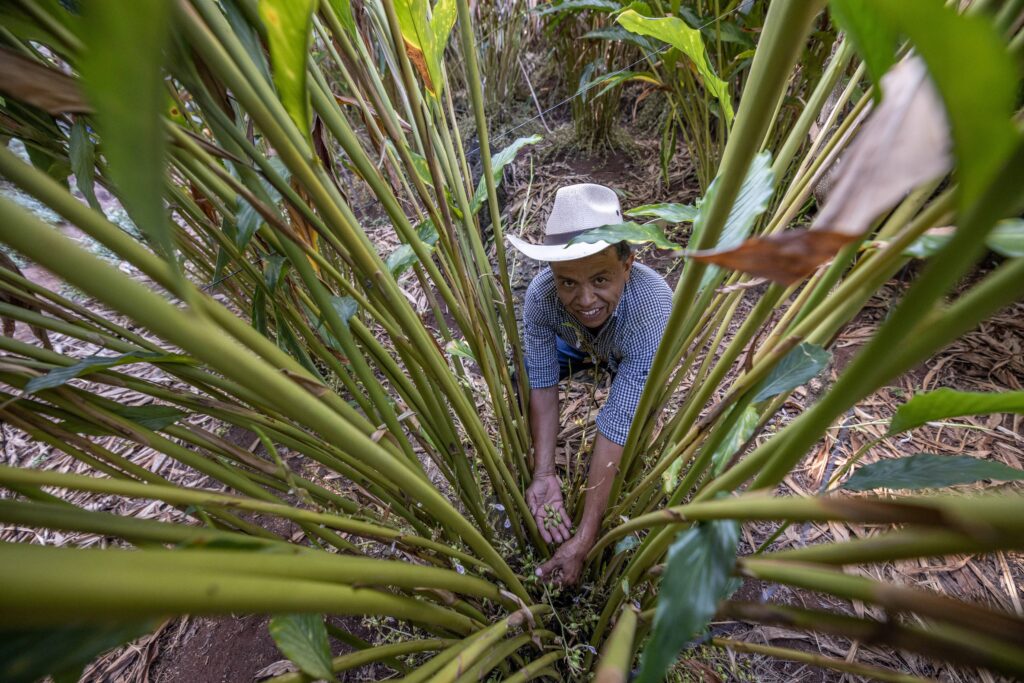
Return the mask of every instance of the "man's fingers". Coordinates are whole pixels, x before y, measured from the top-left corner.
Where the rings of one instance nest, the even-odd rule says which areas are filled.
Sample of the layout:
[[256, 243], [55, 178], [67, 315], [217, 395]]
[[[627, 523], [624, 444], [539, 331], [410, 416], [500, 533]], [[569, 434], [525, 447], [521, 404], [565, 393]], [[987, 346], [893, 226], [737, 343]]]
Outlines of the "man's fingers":
[[543, 517], [538, 517], [536, 521], [537, 521], [537, 526], [543, 540], [547, 543], [552, 543], [552, 536], [549, 529], [545, 525], [543, 521]]

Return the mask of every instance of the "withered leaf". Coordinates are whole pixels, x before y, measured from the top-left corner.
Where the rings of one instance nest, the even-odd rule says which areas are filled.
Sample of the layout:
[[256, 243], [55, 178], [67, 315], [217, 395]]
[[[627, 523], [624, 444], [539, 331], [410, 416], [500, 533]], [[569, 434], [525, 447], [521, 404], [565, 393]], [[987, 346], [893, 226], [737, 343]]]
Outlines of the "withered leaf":
[[58, 71], [5, 48], [0, 48], [0, 92], [4, 95], [40, 108], [53, 116], [68, 112], [75, 113], [90, 113], [91, 109], [74, 79]]
[[737, 248], [720, 251], [711, 250], [691, 252], [687, 255], [694, 260], [721, 266], [771, 280], [781, 284], [788, 285], [800, 280], [814, 271], [816, 267], [833, 257], [842, 247], [855, 239], [853, 235], [824, 230], [811, 230], [797, 229], [765, 237], [748, 239]]
[[423, 80], [428, 90], [434, 92], [434, 85], [430, 75], [425, 56], [422, 50], [409, 42], [405, 41], [406, 50], [410, 60]]

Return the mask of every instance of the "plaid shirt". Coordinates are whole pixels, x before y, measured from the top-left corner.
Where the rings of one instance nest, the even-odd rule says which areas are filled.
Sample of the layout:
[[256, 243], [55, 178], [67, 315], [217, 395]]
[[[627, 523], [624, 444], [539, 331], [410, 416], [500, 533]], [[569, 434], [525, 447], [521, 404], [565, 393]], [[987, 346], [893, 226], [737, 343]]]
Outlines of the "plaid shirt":
[[538, 389], [556, 385], [559, 379], [559, 368], [556, 352], [556, 335], [590, 357], [593, 361], [606, 363], [614, 376], [610, 395], [596, 418], [597, 428], [605, 437], [619, 445], [625, 444], [654, 356], [663, 334], [672, 305], [672, 292], [664, 279], [649, 267], [635, 262], [615, 311], [596, 335], [576, 320], [563, 306], [557, 296], [554, 274], [549, 268], [542, 270], [528, 287], [523, 308], [525, 353], [531, 388]]

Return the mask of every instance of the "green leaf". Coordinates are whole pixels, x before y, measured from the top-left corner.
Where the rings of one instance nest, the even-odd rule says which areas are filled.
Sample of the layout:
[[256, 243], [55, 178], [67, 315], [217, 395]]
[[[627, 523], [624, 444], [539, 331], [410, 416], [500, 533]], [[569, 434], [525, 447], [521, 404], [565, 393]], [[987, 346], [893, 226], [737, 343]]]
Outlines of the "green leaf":
[[280, 309], [275, 307], [275, 316], [277, 340], [278, 347], [293, 357], [315, 377], [323, 379], [305, 348], [299, 341], [284, 318]]
[[[504, 175], [504, 168], [513, 161], [521, 149], [528, 145], [535, 145], [543, 139], [541, 135], [534, 135], [519, 138], [497, 153], [493, 155], [491, 160], [492, 176], [496, 187], [500, 185]], [[474, 214], [480, 209], [487, 197], [487, 190], [485, 178], [481, 177], [470, 203], [470, 208]]]
[[344, 29], [349, 33], [350, 37], [355, 37], [357, 34], [357, 30], [354, 16], [351, 4], [351, 0], [328, 0], [328, 3], [335, 13]]
[[351, 297], [330, 296], [331, 305], [338, 314], [342, 321], [347, 324], [353, 315], [358, 312], [358, 303]]
[[68, 187], [68, 178], [72, 170], [69, 164], [59, 158], [54, 157], [38, 148], [33, 144], [25, 144], [26, 151], [33, 166], [39, 169], [66, 188]]
[[177, 354], [168, 354], [160, 352], [133, 352], [114, 356], [93, 356], [87, 357], [72, 365], [53, 369], [45, 375], [31, 379], [26, 385], [24, 390], [26, 394], [31, 394], [41, 390], [54, 388], [60, 386], [73, 379], [78, 378], [113, 367], [140, 362], [159, 363], [182, 363], [195, 364], [194, 360], [188, 356]]
[[687, 56], [692, 62], [703, 80], [705, 89], [718, 100], [723, 112], [727, 126], [731, 126], [734, 115], [728, 83], [719, 78], [708, 61], [703, 40], [699, 30], [691, 28], [679, 17], [655, 18], [647, 18], [630, 9], [619, 14], [616, 19], [618, 23], [631, 32], [652, 37], [667, 43]]
[[264, 289], [257, 287], [254, 292], [252, 300], [251, 315], [251, 325], [264, 336], [269, 336], [268, 331], [266, 305], [266, 295]]
[[649, 224], [641, 225], [634, 222], [623, 223], [604, 226], [590, 230], [570, 240], [569, 244], [588, 243], [603, 241], [614, 244], [620, 241], [626, 241], [634, 244], [653, 243], [656, 248], [671, 250], [682, 250], [681, 246], [671, 241], [664, 235], [664, 231], [655, 224]]
[[[635, 71], [618, 71], [605, 74], [589, 82], [586, 89], [585, 93], [588, 99], [592, 97], [599, 97], [615, 87], [625, 82], [634, 81], [646, 82], [659, 86], [663, 85], [661, 81], [651, 72], [636, 72]], [[589, 94], [600, 85], [605, 86], [593, 94]]]
[[99, 212], [104, 213], [97, 199], [94, 188], [95, 160], [95, 148], [84, 119], [77, 116], [71, 129], [69, 149], [72, 170], [75, 176], [78, 189], [86, 199], [90, 207]]
[[[830, 0], [829, 9], [832, 18], [847, 35], [852, 42], [857, 52], [863, 59], [872, 82], [877, 86], [881, 83], [882, 77], [895, 62], [898, 35], [891, 24], [878, 21], [867, 1], [863, 0]], [[876, 100], [880, 99], [881, 92], [876, 87]]]
[[264, 283], [271, 293], [275, 292], [281, 281], [286, 264], [286, 257], [279, 254], [272, 254], [267, 257], [267, 262], [264, 269]]
[[[1018, 258], [1024, 256], [1024, 219], [1010, 219], [999, 222], [986, 237], [986, 245], [994, 252], [1008, 258]], [[903, 251], [903, 255], [921, 259], [931, 257], [940, 251], [952, 238], [952, 230], [941, 228], [925, 233]]]
[[312, 17], [317, 0], [259, 0], [259, 15], [266, 29], [273, 81], [283, 106], [304, 137], [311, 142], [311, 121], [309, 97], [307, 86], [307, 65], [312, 33]]
[[628, 42], [636, 45], [641, 48], [644, 52], [654, 52], [655, 49], [651, 42], [644, 37], [630, 32], [620, 26], [612, 26], [590, 31], [582, 36], [585, 39], [604, 40]]
[[333, 681], [332, 659], [326, 629], [322, 615], [314, 614], [275, 615], [269, 622], [269, 631], [281, 653], [298, 666], [301, 671], [314, 679]]
[[[713, 248], [717, 250], [731, 249], [739, 246], [751, 235], [757, 218], [765, 211], [774, 192], [774, 176], [771, 169], [771, 157], [769, 152], [762, 152], [755, 156], [747, 173], [718, 240]], [[717, 177], [709, 187], [705, 197], [697, 201], [698, 212], [694, 220], [689, 246], [692, 250], [698, 244], [712, 203], [711, 199], [717, 191]], [[709, 285], [721, 271], [717, 266], [706, 268], [700, 287], [702, 289]]]
[[[159, 431], [171, 425], [187, 415], [173, 406], [161, 405], [146, 405], [144, 406], [118, 406], [111, 409], [112, 413], [153, 431]], [[114, 430], [103, 426], [77, 419], [68, 419], [57, 425], [66, 431], [83, 434], [101, 436], [119, 433]]]
[[147, 633], [154, 629], [157, 623], [150, 621], [132, 621], [126, 623], [108, 624], [104, 623], [63, 625], [52, 628], [10, 631], [0, 631], [0, 679], [8, 683], [32, 683], [48, 675], [59, 677], [81, 672], [82, 668], [102, 653]]
[[702, 631], [714, 616], [718, 603], [732, 591], [734, 584], [730, 579], [735, 562], [739, 531], [739, 525], [730, 519], [701, 524], [681, 532], [668, 551], [668, 560], [660, 585], [652, 633], [642, 655], [640, 671], [635, 683], [657, 683], [662, 681], [665, 673], [687, 641]]
[[759, 412], [752, 406], [748, 406], [730, 429], [711, 457], [713, 476], [719, 476], [731, 459], [733, 455], [752, 435], [759, 421]]
[[446, 345], [445, 350], [447, 354], [469, 360], [475, 363], [476, 359], [467, 341], [462, 339], [457, 340], [453, 340]]
[[457, 15], [457, 6], [454, 0], [439, 0], [433, 9], [432, 16], [428, 19], [427, 14], [428, 4], [426, 0], [395, 0], [394, 5], [400, 28], [410, 60], [419, 73], [430, 93], [436, 97], [440, 96], [443, 83], [443, 54]]
[[401, 275], [413, 265], [419, 262], [417, 255], [411, 246], [407, 244], [402, 244], [393, 251], [386, 259], [385, 264], [391, 273], [393, 277], [397, 278]]
[[635, 534], [631, 534], [618, 541], [614, 547], [614, 554], [617, 555], [628, 551], [638, 546], [640, 542], [639, 538]]
[[942, 388], [937, 390], [916, 395], [909, 401], [899, 407], [889, 426], [888, 435], [894, 435], [920, 426], [928, 422], [947, 418], [996, 413], [1007, 413], [1024, 414], [1024, 391], [1012, 391], [992, 393], [978, 392], [962, 392], [947, 388]]
[[673, 203], [662, 203], [638, 206], [624, 213], [629, 216], [656, 218], [674, 224], [685, 222], [692, 222], [698, 216], [698, 210], [696, 206]]
[[987, 236], [986, 243], [991, 250], [1007, 258], [1017, 258], [1024, 257], [1024, 218], [1001, 221]]
[[166, 136], [162, 118], [167, 100], [162, 67], [174, 18], [173, 3], [157, 0], [138, 0], [130, 3], [107, 2], [81, 3], [86, 47], [78, 65], [85, 91], [95, 110], [93, 119], [100, 139], [109, 174], [131, 219], [142, 231], [154, 249], [166, 259], [174, 261], [174, 246], [170, 223], [167, 219], [164, 206]]
[[[422, 156], [415, 152], [410, 152], [416, 174], [425, 185], [433, 187], [433, 181], [430, 172], [427, 160]], [[393, 146], [389, 139], [386, 144]]]
[[543, 16], [549, 14], [555, 14], [565, 12], [578, 12], [586, 10], [592, 10], [598, 12], [613, 12], [621, 8], [620, 4], [611, 0], [565, 0], [556, 4], [554, 2], [542, 5], [533, 11], [539, 16]]
[[803, 342], [788, 352], [758, 386], [752, 402], [759, 403], [800, 386], [819, 374], [828, 364], [831, 358], [831, 353], [819, 346], [808, 342]]
[[907, 457], [886, 459], [860, 467], [840, 488], [853, 491], [866, 491], [883, 488], [908, 490], [913, 489], [938, 488], [963, 484], [969, 484], [984, 480], [1009, 481], [1024, 480], [1024, 471], [1010, 467], [1000, 462], [967, 456], [939, 455], [921, 453]]
[[908, 37], [927, 64], [929, 72], [943, 99], [950, 119], [957, 163], [958, 205], [962, 209], [972, 204], [980, 195], [1000, 170], [1019, 137], [1013, 122], [1019, 85], [1019, 73], [1003, 39], [988, 16], [983, 13], [961, 14], [955, 8], [933, 0], [863, 0], [872, 12], [872, 21], [886, 24]]

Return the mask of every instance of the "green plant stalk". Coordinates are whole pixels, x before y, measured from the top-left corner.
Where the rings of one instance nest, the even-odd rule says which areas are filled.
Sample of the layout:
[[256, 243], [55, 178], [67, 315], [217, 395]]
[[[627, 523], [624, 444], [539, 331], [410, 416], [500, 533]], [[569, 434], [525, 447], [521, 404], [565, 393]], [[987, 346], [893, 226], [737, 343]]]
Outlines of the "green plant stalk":
[[[369, 649], [361, 650], [336, 657], [332, 659], [331, 666], [333, 672], [338, 673], [357, 668], [386, 659], [419, 653], [439, 650], [451, 645], [454, 641], [447, 639], [434, 638], [430, 639], [409, 640], [404, 642], [375, 645]], [[313, 679], [300, 672], [296, 672], [277, 676], [266, 681], [266, 683], [312, 683]]]
[[[780, 605], [727, 602], [720, 607], [718, 617], [756, 623], [777, 624], [806, 631], [827, 633], [866, 644], [876, 644], [920, 653], [940, 661], [949, 661], [995, 669], [1006, 658], [1002, 656], [1005, 646], [979, 634], [973, 634], [965, 629], [932, 623], [925, 629], [899, 625], [890, 620], [880, 622], [826, 612]], [[998, 667], [1012, 673], [1015, 669], [1008, 667]]]
[[81, 532], [121, 538], [137, 545], [160, 543], [200, 547], [222, 543], [228, 546], [256, 548], [274, 547], [297, 553], [312, 552], [307, 548], [289, 543], [279, 538], [263, 538], [241, 533], [138, 518], [82, 509], [64, 502], [21, 502], [3, 499], [0, 503], [0, 520], [13, 525]]
[[602, 649], [601, 657], [596, 669], [594, 679], [595, 683], [625, 683], [629, 681], [634, 650], [634, 637], [636, 633], [637, 621], [637, 612], [628, 606], [621, 613], [617, 622]]
[[[983, 196], [960, 220], [960, 227], [947, 246], [933, 258], [893, 314], [849, 366], [829, 393], [813, 408], [795, 421], [781, 434], [786, 442], [782, 456], [763, 464], [756, 452], [727, 473], [715, 485], [704, 492], [708, 495], [732, 488], [756, 467], [763, 465], [753, 483], [754, 488], [774, 486], [805, 452], [834, 418], [887, 379], [953, 338], [942, 328], [920, 329], [916, 331], [926, 342], [912, 345], [918, 354], [910, 358], [904, 349], [893, 355], [887, 350], [898, 349], [902, 340], [915, 338], [910, 334], [945, 292], [975, 261], [985, 249], [983, 238], [1002, 215], [1003, 208], [1015, 198], [1012, 187], [1024, 185], [1024, 145], [1019, 144], [998, 178]], [[992, 292], [993, 296], [1005, 304], [1014, 301], [1016, 289], [1006, 292]], [[976, 322], [981, 320], [968, 311], [967, 315]], [[978, 286], [987, 293], [992, 287]]]
[[893, 524], [908, 523], [935, 527], [981, 537], [995, 533], [1004, 537], [1024, 531], [1024, 521], [1013, 518], [1024, 513], [1024, 498], [1012, 495], [992, 495], [974, 498], [955, 496], [925, 496], [905, 497], [896, 502], [864, 497], [853, 498], [837, 495], [804, 498], [770, 497], [759, 492], [718, 500], [700, 501], [656, 511], [633, 519], [618, 526], [599, 539], [591, 553], [596, 554], [619, 539], [639, 530], [668, 525], [718, 519], [806, 522], [842, 521], [864, 524]]
[[144, 575], [124, 561], [149, 551], [119, 552], [104, 550], [96, 563], [87, 551], [13, 544], [0, 545], [0, 576], [7, 589], [0, 598], [0, 613], [6, 623], [15, 623], [25, 627], [53, 625], [80, 618], [123, 619], [174, 614], [198, 614], [322, 612], [344, 615], [385, 615], [441, 627], [464, 635], [476, 629], [470, 618], [425, 602], [368, 589], [324, 582], [267, 576], [247, 576], [218, 571], [184, 574], [165, 564], [152, 566]]
[[[479, 683], [487, 674], [521, 648], [531, 642], [531, 638], [539, 632], [535, 630], [534, 634], [524, 633], [496, 644], [487, 651], [471, 665], [465, 667], [461, 662], [457, 670], [450, 672], [450, 677], [442, 678], [441, 672], [434, 680], [439, 682], [446, 681], [453, 683]], [[552, 638], [555, 633], [548, 632]]]
[[892, 671], [881, 668], [794, 649], [752, 643], [717, 637], [711, 639], [710, 645], [736, 652], [759, 655], [799, 662], [837, 671], [848, 673], [890, 683], [938, 683], [934, 680]]
[[391, 478], [453, 529], [487, 562], [515, 593], [525, 598], [526, 593], [518, 579], [504, 561], [471, 524], [455, 511], [442, 495], [384, 452], [368, 437], [295, 383], [253, 356], [239, 353], [238, 345], [220, 334], [212, 334], [208, 326], [168, 304], [164, 299], [89, 255], [27, 213], [4, 200], [0, 200], [0, 238], [39, 263], [57, 272], [67, 273], [73, 284], [105, 301], [178, 346], [189, 350], [243, 385], [261, 395], [280, 412], [317, 430], [325, 437], [348, 445], [348, 451], [384, 476]]
[[552, 665], [565, 657], [564, 651], [556, 651], [548, 653], [529, 663], [514, 674], [504, 679], [501, 683], [525, 683], [541, 676], [546, 675], [552, 678], [557, 678], [556, 672], [548, 668]]
[[[716, 244], [740, 188], [742, 181], [768, 126], [772, 108], [768, 103], [774, 103], [785, 84], [802, 46], [802, 39], [823, 3], [816, 1], [773, 3], [770, 7], [733, 129], [723, 155], [715, 197], [709, 209], [707, 221], [695, 249], [706, 249]], [[693, 299], [706, 266], [700, 263], [693, 263], [686, 268], [674, 296], [675, 304], [666, 329], [678, 329], [691, 312], [688, 302]], [[649, 376], [657, 379], [646, 386], [663, 384], [659, 381], [675, 359], [668, 357], [663, 343], [654, 360]], [[653, 391], [646, 390], [636, 413], [647, 416], [652, 407]], [[636, 444], [631, 441], [625, 446], [624, 469], [628, 468]]]
[[1013, 658], [1024, 672], [1024, 619], [1008, 613], [998, 612], [917, 588], [885, 583], [824, 568], [775, 560], [745, 558], [739, 562], [740, 571], [747, 576], [826, 593], [852, 600], [859, 600], [884, 607], [890, 611], [901, 613], [911, 612], [936, 621], [949, 622], [1007, 644], [1016, 643], [1016, 654]]
[[53, 486], [72, 488], [76, 490], [160, 500], [171, 504], [245, 510], [268, 514], [298, 522], [321, 524], [329, 528], [363, 537], [395, 542], [435, 551], [474, 565], [481, 565], [480, 561], [441, 543], [379, 525], [333, 514], [301, 509], [290, 505], [198, 490], [125, 481], [105, 480], [87, 476], [23, 470], [0, 466], [0, 480], [3, 484]]
[[793, 159], [797, 152], [803, 145], [811, 126], [819, 115], [824, 104], [848, 66], [855, 53], [848, 40], [842, 43], [830, 60], [829, 65], [805, 104], [797, 121], [789, 132], [783, 145], [776, 154], [772, 167], [772, 175], [780, 185], [785, 179]]
[[1000, 550], [1019, 551], [1024, 547], [1024, 541], [1013, 535], [994, 533], [977, 536], [967, 535], [962, 532], [931, 529], [903, 529], [866, 538], [855, 539], [838, 544], [816, 545], [764, 553], [759, 556], [769, 559], [823, 564], [854, 565], [929, 557], [940, 557], [958, 554], [981, 554], [995, 552]]
[[[520, 395], [527, 396], [526, 375], [516, 321], [504, 241], [504, 237], [493, 174], [489, 142], [489, 134], [484, 107], [479, 69], [468, 2], [464, 0], [457, 0], [460, 35], [465, 63], [466, 75], [473, 107], [485, 183], [487, 190], [487, 201], [493, 233], [498, 272], [504, 305], [502, 309], [504, 325], [513, 356], [513, 363], [518, 372]], [[521, 439], [526, 443], [525, 421], [519, 419]]]

